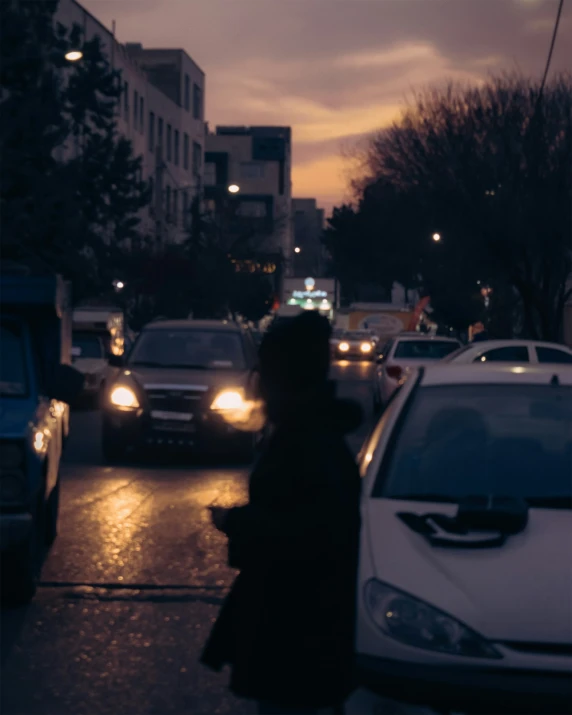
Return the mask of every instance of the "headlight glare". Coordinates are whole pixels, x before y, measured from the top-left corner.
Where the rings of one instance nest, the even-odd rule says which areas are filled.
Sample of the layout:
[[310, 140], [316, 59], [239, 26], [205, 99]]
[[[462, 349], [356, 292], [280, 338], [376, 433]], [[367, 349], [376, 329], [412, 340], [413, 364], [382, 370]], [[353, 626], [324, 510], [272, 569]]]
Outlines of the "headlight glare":
[[345, 352], [349, 351], [349, 344], [346, 342], [341, 342], [338, 347], [341, 352]]
[[211, 405], [211, 409], [216, 411], [237, 410], [242, 410], [245, 406], [245, 400], [242, 391], [237, 389], [226, 389], [219, 393]]
[[365, 343], [362, 343], [360, 348], [363, 353], [367, 353], [371, 352], [372, 348], [372, 347], [371, 343], [363, 342]]
[[124, 386], [117, 386], [112, 391], [110, 397], [110, 401], [112, 405], [120, 409], [124, 409], [126, 410], [139, 408], [140, 404], [134, 392], [131, 388]]
[[394, 639], [410, 646], [448, 654], [478, 658], [499, 658], [503, 657], [486, 640], [460, 622], [437, 609], [407, 594], [372, 578], [365, 586], [364, 597], [367, 611], [377, 627]]

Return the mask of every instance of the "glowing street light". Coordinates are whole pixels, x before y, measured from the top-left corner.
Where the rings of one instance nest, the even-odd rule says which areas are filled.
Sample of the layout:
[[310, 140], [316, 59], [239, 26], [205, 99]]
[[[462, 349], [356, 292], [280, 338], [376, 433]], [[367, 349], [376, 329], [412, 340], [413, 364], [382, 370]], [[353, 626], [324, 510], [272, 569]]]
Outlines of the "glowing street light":
[[78, 61], [83, 58], [83, 54], [84, 53], [79, 50], [71, 50], [65, 54], [65, 59], [71, 62], [75, 62]]
[[432, 238], [434, 242], [438, 242], [441, 241], [441, 235], [438, 233], [434, 233], [432, 236]]
[[126, 284], [122, 281], [120, 280], [117, 280], [113, 281], [113, 286], [116, 291], [120, 291], [124, 289], [125, 285]]
[[296, 254], [300, 254], [301, 253], [301, 249], [300, 247], [296, 247], [295, 246], [294, 251]]
[[235, 194], [239, 192], [240, 191], [240, 187], [236, 184], [231, 184], [228, 188], [229, 193]]

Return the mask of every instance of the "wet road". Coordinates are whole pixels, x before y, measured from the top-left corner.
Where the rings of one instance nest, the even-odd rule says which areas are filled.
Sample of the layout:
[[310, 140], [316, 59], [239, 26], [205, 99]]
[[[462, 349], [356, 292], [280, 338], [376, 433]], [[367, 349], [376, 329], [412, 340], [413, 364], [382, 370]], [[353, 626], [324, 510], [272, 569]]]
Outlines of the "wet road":
[[[213, 465], [151, 465], [111, 468], [104, 465], [99, 450], [99, 416], [95, 412], [74, 413], [72, 436], [62, 473], [62, 499], [59, 536], [46, 562], [38, 595], [28, 608], [2, 611], [2, 715], [98, 715], [175, 714], [252, 713], [253, 704], [231, 698], [226, 691], [227, 674], [216, 675], [198, 665], [200, 652], [234, 573], [226, 565], [225, 538], [211, 527], [205, 507], [215, 500], [228, 506], [245, 501], [247, 469]], [[343, 364], [336, 367], [334, 377], [339, 380], [339, 394], [359, 399], [370, 415], [370, 366], [366, 364]], [[356, 451], [366, 433], [367, 425], [350, 440]]]

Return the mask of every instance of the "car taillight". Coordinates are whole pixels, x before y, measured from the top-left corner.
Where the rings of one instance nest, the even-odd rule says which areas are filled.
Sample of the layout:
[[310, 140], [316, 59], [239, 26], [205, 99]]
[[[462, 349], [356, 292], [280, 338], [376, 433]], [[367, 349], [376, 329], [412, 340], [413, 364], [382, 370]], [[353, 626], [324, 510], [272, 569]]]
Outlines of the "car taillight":
[[386, 368], [387, 375], [393, 379], [398, 379], [401, 377], [402, 373], [402, 368], [398, 366], [390, 366]]

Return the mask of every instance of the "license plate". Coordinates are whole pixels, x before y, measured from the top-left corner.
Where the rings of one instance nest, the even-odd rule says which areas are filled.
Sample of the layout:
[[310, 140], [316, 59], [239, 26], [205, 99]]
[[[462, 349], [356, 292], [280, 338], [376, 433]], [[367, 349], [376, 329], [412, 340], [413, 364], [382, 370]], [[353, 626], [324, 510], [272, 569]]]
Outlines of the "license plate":
[[151, 411], [151, 418], [153, 419], [165, 421], [188, 422], [192, 421], [193, 415], [189, 413], [180, 412], [160, 411]]
[[153, 421], [152, 425], [153, 431], [174, 432], [190, 434], [195, 433], [196, 427], [193, 423], [185, 422]]

